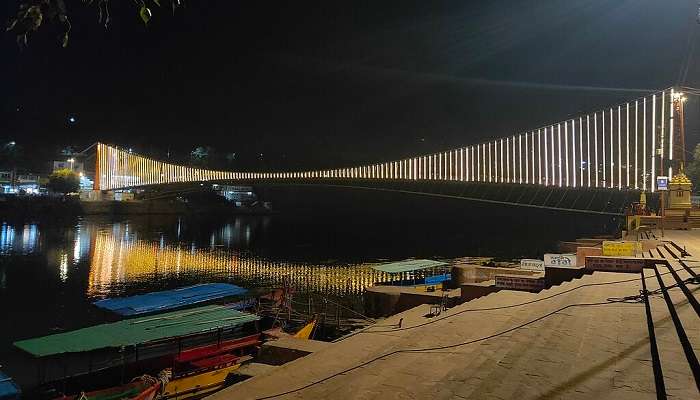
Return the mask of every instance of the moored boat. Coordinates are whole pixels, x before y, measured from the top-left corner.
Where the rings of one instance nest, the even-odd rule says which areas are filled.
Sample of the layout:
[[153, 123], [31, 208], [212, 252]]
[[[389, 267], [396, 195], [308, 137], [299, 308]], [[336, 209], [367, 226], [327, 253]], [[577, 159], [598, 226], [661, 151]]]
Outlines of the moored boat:
[[88, 392], [83, 392], [79, 394], [67, 396], [65, 395], [55, 398], [54, 400], [145, 400], [153, 400], [158, 395], [160, 390], [166, 382], [167, 378], [163, 377], [159, 379], [146, 375], [144, 375], [127, 384], [122, 385], [105, 389]]
[[153, 292], [133, 296], [102, 299], [93, 303], [95, 306], [123, 316], [134, 316], [160, 312], [194, 305], [199, 303], [208, 302], [229, 297], [240, 296], [247, 293], [247, 289], [229, 283], [206, 283], [169, 290]]
[[[78, 330], [15, 342], [15, 346], [33, 356], [40, 367], [37, 386], [70, 379], [70, 389], [75, 390], [92, 383], [87, 377], [99, 373], [133, 376], [146, 372], [156, 372], [173, 365], [173, 361], [192, 349], [200, 348], [205, 356], [224, 352], [227, 344], [236, 343], [235, 340], [258, 330], [257, 323], [260, 317], [219, 305], [210, 305], [196, 308], [131, 319], [89, 327]], [[111, 381], [108, 375], [104, 381]], [[205, 350], [209, 346], [210, 354]], [[224, 346], [224, 350], [215, 348]]]
[[230, 374], [239, 368], [242, 363], [252, 358], [249, 356], [240, 357], [232, 355], [220, 355], [211, 358], [195, 361], [191, 365], [200, 367], [199, 368], [178, 374], [174, 374], [172, 378], [164, 388], [162, 395], [162, 399], [184, 400], [185, 399], [200, 398], [219, 390], [228, 384]]
[[14, 381], [8, 376], [1, 372], [0, 373], [0, 400], [16, 400], [20, 398], [21, 393], [20, 389]]
[[310, 339], [313, 335], [317, 323], [316, 319], [313, 319], [303, 327], [296, 333], [293, 335], [295, 338], [302, 339]]

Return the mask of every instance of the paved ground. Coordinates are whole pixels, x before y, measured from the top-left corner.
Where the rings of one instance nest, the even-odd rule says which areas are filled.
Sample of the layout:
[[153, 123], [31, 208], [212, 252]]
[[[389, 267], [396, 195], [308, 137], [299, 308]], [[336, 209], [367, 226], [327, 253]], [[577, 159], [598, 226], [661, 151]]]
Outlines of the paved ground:
[[[425, 318], [430, 306], [421, 306], [385, 320], [365, 331], [308, 356], [231, 387], [210, 397], [215, 400], [226, 399], [297, 398], [322, 399], [520, 399], [656, 399], [656, 394], [644, 304], [636, 302], [607, 302], [610, 297], [636, 296], [641, 288], [640, 274], [598, 273], [534, 294], [522, 292], [502, 291], [453, 308], [436, 319]], [[663, 297], [656, 294], [650, 301], [666, 388], [670, 399], [696, 399], [700, 397]], [[679, 289], [668, 291], [696, 352], [700, 355], [700, 320]], [[700, 260], [700, 230], [679, 233], [667, 232], [665, 239], [686, 243], [686, 248]], [[658, 288], [659, 283], [653, 270], [645, 270], [645, 280], [649, 291]], [[662, 279], [668, 286], [675, 281], [665, 268], [658, 268]], [[690, 274], [673, 261], [684, 279]], [[274, 396], [295, 389], [302, 389], [283, 396]], [[403, 317], [403, 329], [394, 327]], [[696, 286], [688, 286], [696, 292], [700, 289]]]

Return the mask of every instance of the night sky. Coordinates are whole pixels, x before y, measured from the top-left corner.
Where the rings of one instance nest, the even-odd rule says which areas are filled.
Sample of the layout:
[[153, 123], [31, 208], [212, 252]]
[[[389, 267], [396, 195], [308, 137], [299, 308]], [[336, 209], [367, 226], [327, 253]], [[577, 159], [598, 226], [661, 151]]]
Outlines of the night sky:
[[[74, 25], [68, 49], [61, 48], [56, 32], [49, 27], [31, 36], [28, 48], [19, 52], [13, 35], [3, 34], [0, 66], [2, 74], [0, 140], [15, 140], [26, 148], [48, 151], [68, 144], [83, 147], [100, 140], [164, 159], [169, 148], [174, 157], [183, 157], [195, 146], [208, 144], [220, 152], [237, 152], [240, 168], [319, 168], [395, 159], [474, 143], [519, 132], [675, 85], [700, 87], [698, 4], [696, 0], [617, 0], [363, 1], [359, 0], [272, 2], [225, 0], [191, 0], [173, 16], [169, 8], [155, 9], [153, 21], [145, 28], [131, 0], [111, 0], [112, 24], [106, 30], [97, 23], [96, 9], [76, 0], [67, 0]], [[700, 101], [690, 99], [688, 142], [694, 145], [700, 135], [696, 122]], [[14, 0], [5, 0], [0, 11], [8, 13], [17, 7]]]

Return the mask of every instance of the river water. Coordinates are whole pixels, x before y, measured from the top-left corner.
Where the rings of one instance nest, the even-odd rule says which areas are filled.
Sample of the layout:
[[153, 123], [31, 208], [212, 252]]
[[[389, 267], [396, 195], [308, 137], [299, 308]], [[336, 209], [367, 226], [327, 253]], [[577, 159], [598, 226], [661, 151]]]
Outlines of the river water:
[[467, 256], [536, 257], [553, 250], [557, 240], [564, 240], [588, 233], [599, 233], [613, 228], [615, 223], [608, 218], [558, 214], [553, 212], [482, 205], [464, 201], [427, 198], [400, 194], [355, 192], [350, 190], [316, 190], [307, 188], [265, 193], [280, 213], [269, 216], [192, 217], [160, 216], [45, 218], [38, 220], [0, 219], [0, 303], [1, 307], [0, 364], [7, 373], [23, 375], [25, 359], [10, 343], [16, 340], [69, 330], [103, 322], [104, 316], [90, 304], [97, 299], [173, 288], [203, 282], [229, 282], [249, 288], [277, 286], [288, 280], [299, 295], [311, 294], [331, 298], [361, 312], [363, 288], [388, 278], [370, 268], [373, 263], [414, 257], [443, 259]]

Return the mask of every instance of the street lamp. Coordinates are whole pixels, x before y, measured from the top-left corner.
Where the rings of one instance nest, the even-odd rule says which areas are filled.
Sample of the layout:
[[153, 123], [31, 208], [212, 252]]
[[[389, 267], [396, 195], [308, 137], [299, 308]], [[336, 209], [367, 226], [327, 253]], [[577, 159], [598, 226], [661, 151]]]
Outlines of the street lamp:
[[75, 160], [72, 158], [71, 158], [67, 160], [70, 164], [70, 170], [73, 171], [73, 164]]

